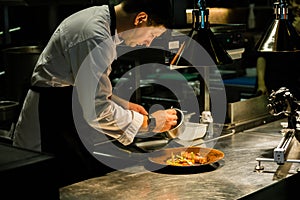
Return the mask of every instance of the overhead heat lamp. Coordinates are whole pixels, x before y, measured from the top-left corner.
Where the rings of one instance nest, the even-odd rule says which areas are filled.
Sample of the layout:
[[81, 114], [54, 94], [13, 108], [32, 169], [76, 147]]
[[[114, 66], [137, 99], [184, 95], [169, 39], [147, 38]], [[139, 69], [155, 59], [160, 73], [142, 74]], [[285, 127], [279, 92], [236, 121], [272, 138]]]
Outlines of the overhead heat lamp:
[[[201, 93], [202, 93], [204, 106], [203, 111], [207, 112], [211, 112], [211, 107], [210, 96], [208, 88], [210, 87], [210, 74], [212, 66], [217, 66], [231, 64], [234, 62], [228, 53], [222, 46], [220, 42], [216, 39], [213, 33], [210, 28], [209, 17], [209, 9], [207, 9], [205, 0], [199, 0], [195, 2], [195, 9], [193, 9], [192, 16], [193, 21], [192, 24], [192, 28], [188, 35], [188, 39], [185, 40], [174, 57], [170, 64], [171, 64], [170, 68], [172, 69], [185, 68], [190, 67], [192, 62], [192, 67], [196, 67], [201, 70], [202, 77], [200, 81]], [[199, 50], [199, 44], [206, 52], [204, 53]], [[205, 58], [205, 56], [210, 58], [211, 59]], [[198, 8], [196, 10], [196, 4]]]
[[272, 22], [257, 44], [256, 48], [258, 52], [295, 52], [300, 50], [300, 38], [297, 32], [290, 21], [288, 19], [288, 5], [286, 0], [275, 0], [273, 7], [274, 7], [274, 14], [275, 18]]
[[[192, 29], [188, 35], [190, 39], [192, 39], [201, 45], [207, 52], [213, 60], [215, 65], [224, 65], [233, 63], [233, 62], [230, 56], [227, 52], [217, 40], [214, 35], [210, 28], [209, 17], [209, 9], [206, 8], [206, 0], [199, 0], [197, 4], [199, 9], [193, 9], [193, 22]], [[185, 41], [179, 50], [177, 54], [171, 62], [171, 64], [180, 65], [181, 58], [184, 53], [189, 55], [184, 58], [193, 61], [199, 58], [198, 52], [193, 51], [194, 48], [190, 41]], [[199, 65], [203, 65], [203, 63], [199, 63]], [[185, 53], [186, 50], [189, 53]]]

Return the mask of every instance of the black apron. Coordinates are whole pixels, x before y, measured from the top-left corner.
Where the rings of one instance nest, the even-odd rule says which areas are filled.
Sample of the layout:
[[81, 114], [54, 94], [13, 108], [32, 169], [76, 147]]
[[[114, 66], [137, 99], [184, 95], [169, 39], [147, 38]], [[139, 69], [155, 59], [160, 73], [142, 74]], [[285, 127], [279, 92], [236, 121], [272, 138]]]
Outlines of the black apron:
[[[72, 110], [72, 100], [78, 101], [76, 91], [74, 100], [72, 97], [74, 88], [73, 86], [63, 87], [33, 87], [30, 89], [40, 94], [39, 103], [39, 114], [41, 138], [41, 151], [47, 153], [54, 155], [56, 160], [58, 173], [58, 183], [60, 187], [90, 178], [102, 175], [112, 170], [111, 168], [103, 164], [94, 157], [86, 148], [82, 142], [77, 132], [74, 122]], [[115, 33], [115, 13], [113, 6], [109, 6], [112, 23], [111, 24], [111, 29], [112, 37]], [[81, 117], [81, 122], [85, 122], [82, 116]], [[90, 127], [87, 123], [83, 126]], [[91, 126], [90, 131], [95, 131]], [[80, 105], [77, 101], [76, 105]]]

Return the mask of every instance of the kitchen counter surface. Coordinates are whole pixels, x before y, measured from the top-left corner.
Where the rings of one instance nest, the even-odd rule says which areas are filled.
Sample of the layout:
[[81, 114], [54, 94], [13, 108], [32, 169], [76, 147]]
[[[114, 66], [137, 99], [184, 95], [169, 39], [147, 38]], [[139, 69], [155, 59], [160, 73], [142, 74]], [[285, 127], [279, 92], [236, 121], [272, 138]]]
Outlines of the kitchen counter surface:
[[[117, 170], [109, 173], [104, 176], [94, 178], [67, 186], [60, 189], [60, 194], [61, 200], [89, 199], [102, 199], [109, 200], [120, 199], [125, 200], [146, 199], [165, 200], [204, 199], [208, 200], [213, 199], [251, 199], [251, 194], [270, 188], [277, 188], [271, 186], [286, 181], [292, 177], [298, 177], [297, 171], [299, 164], [295, 163], [287, 163], [280, 165], [274, 162], [261, 162], [265, 169], [260, 172], [254, 171], [257, 164], [256, 158], [273, 158], [273, 150], [279, 143], [282, 137], [280, 122], [287, 120], [283, 119], [241, 132], [222, 136], [218, 139], [213, 148], [223, 151], [225, 155], [223, 159], [208, 168], [186, 168], [186, 170], [178, 170], [173, 168], [169, 170], [148, 171], [144, 165], [139, 165], [126, 167], [126, 170]], [[288, 199], [287, 191], [279, 193], [283, 196], [277, 195], [271, 199]], [[298, 141], [294, 138], [293, 148], [298, 148]], [[203, 142], [202, 147], [208, 145]]]

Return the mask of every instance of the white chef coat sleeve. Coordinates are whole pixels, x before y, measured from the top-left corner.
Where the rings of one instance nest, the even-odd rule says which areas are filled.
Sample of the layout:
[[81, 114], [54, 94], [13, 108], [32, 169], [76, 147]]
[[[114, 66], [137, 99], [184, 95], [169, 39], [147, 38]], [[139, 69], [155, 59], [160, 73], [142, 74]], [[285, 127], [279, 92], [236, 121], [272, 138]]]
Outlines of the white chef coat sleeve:
[[[109, 77], [112, 62], [116, 56], [116, 49], [115, 45], [111, 39], [100, 42], [95, 40], [87, 41], [75, 47], [81, 51], [89, 51], [78, 70], [75, 81], [75, 85], [78, 93], [79, 101], [81, 105], [85, 119], [89, 125], [100, 132], [115, 138], [124, 145], [127, 145], [131, 143], [142, 125], [143, 121], [143, 115], [134, 111], [125, 109], [111, 100], [112, 92], [112, 86]], [[76, 56], [76, 51], [74, 48], [72, 56]], [[75, 125], [76, 123], [76, 115], [75, 117]]]

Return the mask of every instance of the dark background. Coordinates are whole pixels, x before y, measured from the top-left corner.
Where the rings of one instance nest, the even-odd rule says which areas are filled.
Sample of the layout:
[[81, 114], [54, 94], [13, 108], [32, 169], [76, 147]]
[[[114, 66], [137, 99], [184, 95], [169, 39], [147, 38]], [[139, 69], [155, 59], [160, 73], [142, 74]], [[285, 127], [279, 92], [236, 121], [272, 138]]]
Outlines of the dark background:
[[[21, 27], [21, 29], [10, 34], [10, 41], [4, 41], [3, 34], [0, 37], [0, 44], [2, 48], [9, 46], [36, 44], [45, 44], [58, 24], [67, 16], [79, 10], [89, 6], [102, 4], [107, 2], [107, 0], [63, 0], [59, 1], [47, 0], [29, 0], [25, 1], [17, 0], [1, 0], [0, 2], [1, 14], [0, 31], [3, 31], [5, 18], [7, 18], [9, 24], [9, 28]], [[207, 7], [243, 8], [248, 8], [249, 3], [255, 3], [256, 7], [272, 7], [272, 0], [206, 0]], [[195, 3], [191, 0], [172, 0], [174, 7], [174, 28], [179, 27], [180, 28], [184, 26], [185, 12], [185, 8], [193, 8]], [[235, 22], [246, 23], [245, 18], [241, 17]], [[8, 15], [4, 17], [4, 11], [6, 8]], [[112, 3], [118, 2], [118, 0], [113, 0]]]

